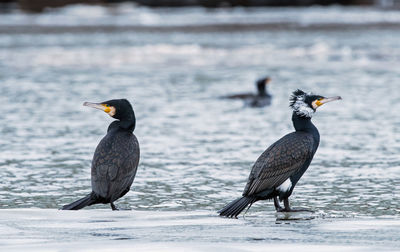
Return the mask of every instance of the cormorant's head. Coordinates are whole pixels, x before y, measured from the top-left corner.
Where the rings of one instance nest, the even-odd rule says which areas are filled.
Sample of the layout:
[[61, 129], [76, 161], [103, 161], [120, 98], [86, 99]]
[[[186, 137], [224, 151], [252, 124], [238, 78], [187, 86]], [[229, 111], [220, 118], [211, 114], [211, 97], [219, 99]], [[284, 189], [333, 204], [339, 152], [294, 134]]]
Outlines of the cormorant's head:
[[260, 79], [256, 82], [257, 86], [258, 94], [261, 95], [265, 95], [266, 93], [266, 88], [265, 88], [267, 84], [271, 81], [271, 78], [270, 77], [267, 77]]
[[127, 117], [130, 117], [132, 113], [133, 115], [133, 110], [131, 105], [128, 100], [124, 99], [113, 99], [115, 100], [104, 101], [106, 102], [96, 103], [86, 102], [82, 105], [95, 108], [101, 110], [105, 112], [113, 118], [121, 120], [128, 119]]
[[311, 118], [313, 114], [319, 106], [329, 102], [342, 99], [340, 96], [331, 97], [327, 98], [319, 95], [315, 95], [311, 93], [306, 93], [301, 90], [297, 89], [299, 90], [294, 91], [290, 99], [290, 106], [296, 114], [302, 117], [306, 117]]

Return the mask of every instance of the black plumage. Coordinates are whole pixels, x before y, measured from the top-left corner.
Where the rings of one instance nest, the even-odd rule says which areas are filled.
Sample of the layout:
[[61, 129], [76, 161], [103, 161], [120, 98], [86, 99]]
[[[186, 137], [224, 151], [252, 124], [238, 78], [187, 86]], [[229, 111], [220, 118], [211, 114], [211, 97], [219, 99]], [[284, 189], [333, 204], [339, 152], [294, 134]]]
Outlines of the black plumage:
[[131, 105], [126, 99], [120, 99], [118, 100], [112, 100], [100, 103], [84, 103], [84, 105], [96, 108], [104, 111], [114, 118], [118, 119], [109, 125], [106, 136], [101, 140], [96, 149], [92, 161], [91, 176], [92, 192], [85, 197], [68, 205], [63, 206], [61, 210], [77, 210], [90, 205], [101, 203], [105, 204], [110, 203], [112, 209], [117, 210], [113, 202], [124, 196], [130, 189], [135, 177], [139, 161], [140, 152], [138, 140], [133, 133], [136, 122], [135, 115]]
[[[317, 95], [307, 94], [300, 90], [296, 90], [293, 94], [290, 105], [293, 110], [292, 121], [296, 131], [286, 135], [270, 146], [257, 160], [253, 166], [241, 198], [235, 200], [227, 205], [219, 211], [220, 216], [236, 217], [248, 206], [259, 200], [274, 199], [274, 204], [277, 211], [297, 211], [290, 208], [288, 199], [297, 183], [309, 166], [318, 147], [320, 139], [320, 136], [318, 131], [311, 121], [312, 115], [318, 107], [325, 103], [342, 98], [338, 97], [327, 98]], [[278, 202], [284, 200], [284, 208], [282, 208]]]
[[268, 93], [266, 87], [270, 81], [271, 80], [269, 77], [265, 77], [256, 81], [257, 93], [255, 94], [252, 93], [238, 94], [226, 96], [225, 98], [230, 99], [239, 99], [243, 100], [246, 106], [255, 107], [262, 107], [270, 105], [272, 96]]

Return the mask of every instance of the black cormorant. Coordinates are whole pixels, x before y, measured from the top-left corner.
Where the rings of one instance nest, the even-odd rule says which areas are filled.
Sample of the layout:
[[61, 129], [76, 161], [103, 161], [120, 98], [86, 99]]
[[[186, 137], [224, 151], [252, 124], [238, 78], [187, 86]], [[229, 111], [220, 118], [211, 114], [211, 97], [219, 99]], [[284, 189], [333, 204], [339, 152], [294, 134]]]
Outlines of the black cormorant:
[[266, 77], [256, 81], [257, 90], [257, 94], [247, 93], [243, 94], [239, 94], [226, 96], [226, 98], [231, 99], [239, 99], [244, 100], [246, 106], [255, 107], [263, 107], [271, 104], [271, 95], [267, 92], [266, 88], [267, 84], [271, 81], [271, 77]]
[[[297, 211], [290, 208], [288, 199], [292, 192], [296, 184], [309, 166], [318, 147], [320, 139], [319, 133], [317, 129], [311, 121], [311, 117], [318, 107], [328, 102], [342, 99], [339, 96], [335, 97], [327, 98], [318, 95], [308, 94], [300, 90], [296, 90], [293, 94], [290, 100], [290, 107], [293, 109], [292, 120], [295, 130], [295, 132], [286, 135], [270, 146], [258, 159], [253, 166], [249, 176], [248, 181], [241, 198], [235, 200], [227, 205], [219, 211], [219, 215], [235, 218], [248, 206], [259, 200], [274, 199], [274, 203], [275, 207], [278, 212], [284, 212]], [[278, 202], [283, 200], [284, 204], [283, 209]]]
[[117, 120], [114, 121], [109, 125], [106, 136], [102, 139], [96, 148], [92, 162], [91, 173], [91, 178], [92, 192], [85, 197], [68, 205], [63, 206], [61, 210], [77, 210], [90, 205], [101, 203], [105, 204], [110, 203], [112, 210], [118, 210], [113, 203], [123, 196], [129, 191], [135, 177], [138, 165], [140, 153], [139, 144], [133, 132], [135, 128], [136, 121], [134, 112], [131, 105], [127, 99], [118, 99], [116, 100], [111, 100], [100, 103], [92, 103], [86, 102], [82, 105], [102, 110]]

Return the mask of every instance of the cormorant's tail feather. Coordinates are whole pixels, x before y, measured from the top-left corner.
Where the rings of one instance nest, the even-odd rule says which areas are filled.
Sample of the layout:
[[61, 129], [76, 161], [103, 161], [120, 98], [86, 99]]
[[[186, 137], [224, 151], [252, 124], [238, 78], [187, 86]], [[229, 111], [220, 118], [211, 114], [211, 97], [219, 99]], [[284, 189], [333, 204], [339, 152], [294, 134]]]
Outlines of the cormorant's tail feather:
[[59, 210], [78, 210], [87, 206], [89, 206], [98, 203], [97, 197], [96, 196], [94, 192], [91, 193], [87, 195], [87, 196], [72, 203], [67, 205], [65, 205]]
[[245, 196], [247, 197], [242, 197], [237, 199], [233, 201], [227, 205], [222, 209], [217, 212], [221, 215], [219, 216], [224, 216], [232, 218], [237, 218], [238, 215], [249, 205], [250, 205], [256, 201], [257, 201], [257, 198], [254, 196]]

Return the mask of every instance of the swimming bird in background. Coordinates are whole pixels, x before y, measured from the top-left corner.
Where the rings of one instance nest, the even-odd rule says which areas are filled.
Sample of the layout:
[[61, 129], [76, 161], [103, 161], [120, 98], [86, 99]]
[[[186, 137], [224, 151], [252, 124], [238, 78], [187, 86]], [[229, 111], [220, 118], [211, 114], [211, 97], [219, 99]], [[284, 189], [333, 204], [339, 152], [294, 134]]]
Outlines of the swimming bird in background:
[[239, 94], [227, 96], [224, 98], [231, 99], [239, 99], [244, 100], [246, 106], [255, 107], [263, 107], [271, 104], [271, 102], [272, 96], [267, 92], [266, 87], [271, 80], [271, 78], [270, 77], [266, 77], [256, 81], [257, 90], [257, 94], [247, 93], [243, 94]]
[[[261, 200], [273, 199], [276, 211], [281, 212], [303, 211], [290, 208], [289, 201], [289, 197], [297, 183], [309, 166], [318, 147], [320, 139], [320, 136], [318, 131], [311, 121], [312, 116], [318, 107], [329, 102], [342, 99], [339, 96], [327, 98], [317, 95], [306, 93], [300, 90], [296, 90], [290, 98], [290, 106], [293, 110], [292, 119], [295, 131], [286, 135], [270, 146], [257, 160], [253, 166], [243, 193], [241, 198], [239, 198], [230, 203], [218, 212], [222, 216], [236, 218], [248, 205], [249, 207], [255, 202]], [[285, 207], [281, 207], [279, 202], [283, 200]]]
[[109, 125], [106, 136], [102, 139], [96, 148], [92, 162], [91, 173], [91, 178], [92, 192], [85, 197], [70, 204], [63, 206], [61, 210], [77, 210], [90, 205], [102, 203], [106, 204], [110, 203], [112, 210], [118, 210], [113, 202], [124, 196], [130, 189], [135, 177], [139, 161], [140, 152], [138, 140], [133, 133], [136, 122], [135, 114], [129, 101], [125, 99], [118, 99], [116, 100], [111, 100], [100, 103], [94, 103], [86, 102], [82, 105], [102, 110], [117, 120], [114, 121]]

